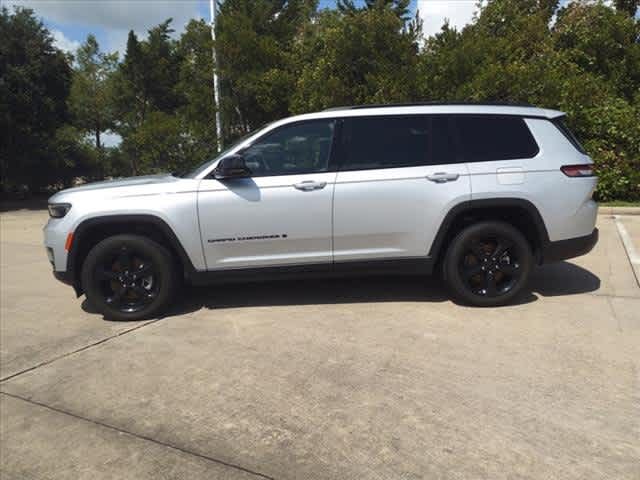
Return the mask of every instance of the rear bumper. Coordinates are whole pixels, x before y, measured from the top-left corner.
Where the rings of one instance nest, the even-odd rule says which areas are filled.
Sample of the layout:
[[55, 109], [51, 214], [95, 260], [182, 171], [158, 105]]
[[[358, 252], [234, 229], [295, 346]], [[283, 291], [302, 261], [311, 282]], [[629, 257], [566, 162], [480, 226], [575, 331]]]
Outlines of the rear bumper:
[[559, 241], [549, 242], [542, 250], [541, 263], [550, 263], [576, 257], [589, 253], [597, 243], [599, 236], [599, 231], [595, 227], [591, 234], [586, 236], [573, 238]]

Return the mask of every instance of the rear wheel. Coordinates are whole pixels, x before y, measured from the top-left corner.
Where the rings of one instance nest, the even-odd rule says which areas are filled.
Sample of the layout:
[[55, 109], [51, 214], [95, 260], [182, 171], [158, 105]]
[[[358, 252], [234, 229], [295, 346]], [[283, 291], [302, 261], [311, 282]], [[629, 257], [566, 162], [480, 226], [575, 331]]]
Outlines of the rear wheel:
[[446, 254], [443, 269], [445, 279], [456, 298], [466, 303], [478, 306], [494, 306], [506, 304], [526, 287], [533, 264], [533, 258], [530, 245], [524, 236], [516, 229], [510, 225], [502, 222], [481, 222], [465, 229], [454, 238]]
[[89, 253], [82, 267], [82, 284], [89, 302], [108, 319], [117, 320], [137, 320], [158, 315], [166, 308], [177, 285], [174, 265], [170, 252], [163, 246], [148, 238], [134, 235], [116, 235], [101, 241]]

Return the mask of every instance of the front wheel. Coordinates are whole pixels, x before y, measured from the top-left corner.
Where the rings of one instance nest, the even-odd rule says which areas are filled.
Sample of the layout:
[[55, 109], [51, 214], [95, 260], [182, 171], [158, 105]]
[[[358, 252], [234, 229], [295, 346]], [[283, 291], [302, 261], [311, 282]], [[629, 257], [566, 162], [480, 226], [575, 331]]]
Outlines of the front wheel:
[[457, 235], [451, 243], [446, 255], [443, 267], [444, 278], [455, 297], [465, 303], [478, 306], [493, 306], [504, 305], [514, 298], [526, 286], [533, 264], [533, 258], [530, 245], [524, 236], [516, 229], [507, 223], [499, 222], [482, 222], [466, 228]]
[[135, 235], [115, 235], [100, 242], [92, 248], [84, 262], [82, 269], [82, 284], [89, 302], [108, 319], [117, 320], [138, 320], [158, 315], [167, 307], [177, 284], [174, 265], [170, 252], [160, 244], [148, 238]]

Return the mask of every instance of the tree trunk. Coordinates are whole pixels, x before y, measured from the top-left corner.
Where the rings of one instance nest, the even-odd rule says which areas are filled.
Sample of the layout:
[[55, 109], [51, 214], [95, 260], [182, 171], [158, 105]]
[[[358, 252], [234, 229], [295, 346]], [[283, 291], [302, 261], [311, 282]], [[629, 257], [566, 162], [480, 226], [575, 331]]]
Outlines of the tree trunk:
[[132, 154], [130, 157], [130, 162], [131, 166], [132, 176], [137, 176], [138, 174], [138, 170], [136, 161], [135, 159], [136, 155], [135, 152], [133, 156]]

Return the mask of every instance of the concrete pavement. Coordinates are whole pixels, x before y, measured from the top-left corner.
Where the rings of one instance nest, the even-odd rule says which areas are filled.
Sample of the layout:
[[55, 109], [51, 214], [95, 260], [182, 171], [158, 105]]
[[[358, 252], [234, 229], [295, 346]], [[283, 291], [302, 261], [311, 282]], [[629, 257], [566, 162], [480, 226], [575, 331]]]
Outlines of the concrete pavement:
[[[220, 286], [189, 291], [168, 317], [151, 322], [109, 323], [74, 299], [73, 291], [53, 280], [40, 239], [46, 212], [17, 212], [0, 215], [0, 347], [1, 467], [3, 479], [44, 478], [349, 478], [396, 479], [439, 478], [600, 478], [635, 479], [640, 477], [640, 293], [613, 218], [599, 216], [601, 239], [595, 250], [585, 257], [537, 269], [528, 292], [514, 305], [490, 310], [462, 307], [450, 302], [436, 279], [421, 284], [410, 278], [327, 280]], [[624, 220], [633, 242], [640, 248], [640, 216]]]

